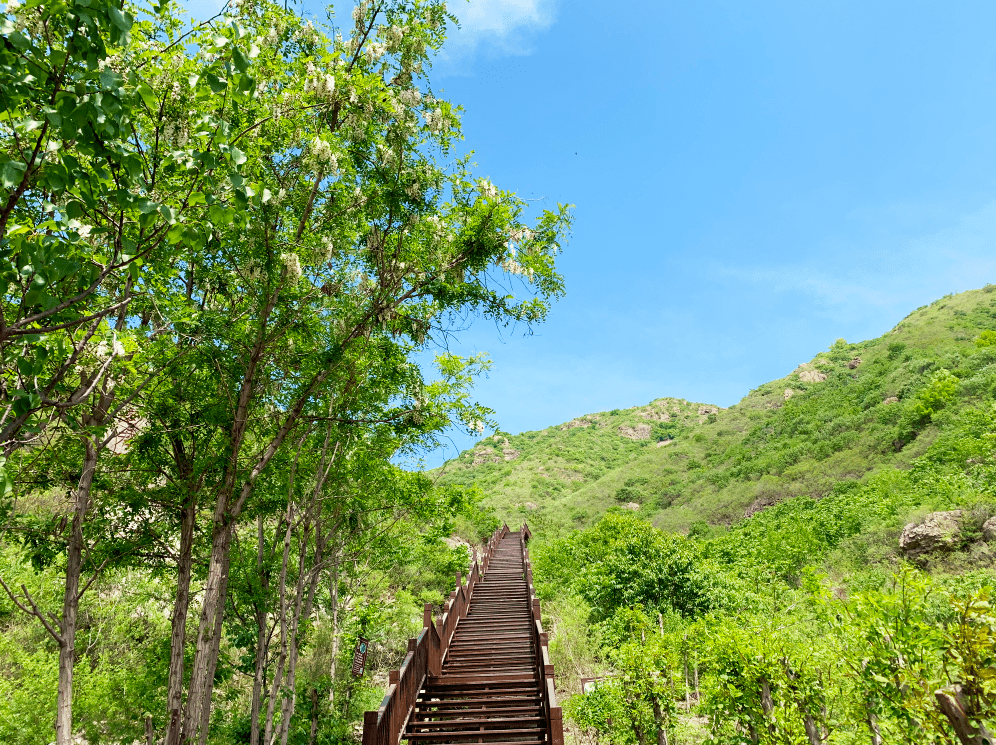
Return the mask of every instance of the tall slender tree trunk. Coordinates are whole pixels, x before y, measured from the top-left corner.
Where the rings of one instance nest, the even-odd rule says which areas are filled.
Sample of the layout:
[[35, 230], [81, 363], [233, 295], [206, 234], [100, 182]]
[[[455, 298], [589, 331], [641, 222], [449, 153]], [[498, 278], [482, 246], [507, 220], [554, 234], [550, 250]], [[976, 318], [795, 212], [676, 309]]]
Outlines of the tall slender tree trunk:
[[210, 715], [210, 701], [213, 685], [213, 676], [216, 665], [227, 585], [231, 534], [227, 520], [216, 518], [212, 538], [211, 550], [199, 624], [198, 633], [187, 698], [181, 743], [204, 743], [207, 736], [206, 722]]
[[182, 509], [179, 553], [177, 567], [177, 591], [171, 621], [171, 643], [167, 690], [167, 727], [164, 745], [179, 745], [181, 732], [182, 698], [186, 633], [186, 624], [190, 601], [190, 586], [192, 574], [192, 554], [194, 530], [196, 515], [196, 499], [194, 493], [188, 493]]
[[60, 629], [59, 674], [57, 694], [56, 745], [72, 745], [73, 736], [72, 717], [73, 678], [75, 658], [75, 639], [84, 549], [83, 524], [90, 505], [90, 496], [99, 452], [92, 436], [87, 436], [84, 442], [85, 450], [83, 468], [76, 492], [73, 517], [67, 551], [66, 577]]
[[263, 516], [259, 515], [257, 523], [257, 570], [260, 581], [260, 598], [256, 605], [255, 616], [257, 632], [256, 656], [251, 706], [251, 722], [250, 745], [260, 745], [260, 724], [261, 702], [268, 652], [268, 638], [266, 602], [266, 595], [268, 591], [268, 574], [265, 570], [265, 552], [266, 548]]

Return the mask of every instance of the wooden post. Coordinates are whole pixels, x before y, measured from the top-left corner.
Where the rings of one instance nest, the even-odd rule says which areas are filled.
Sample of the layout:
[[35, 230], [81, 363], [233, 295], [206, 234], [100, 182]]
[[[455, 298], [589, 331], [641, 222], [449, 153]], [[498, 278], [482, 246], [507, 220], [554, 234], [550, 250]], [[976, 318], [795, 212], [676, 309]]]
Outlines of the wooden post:
[[362, 740], [362, 745], [376, 745], [377, 741], [377, 729], [379, 713], [376, 709], [375, 711], [366, 711], [364, 714], [364, 722]]
[[549, 717], [549, 723], [550, 745], [564, 745], [563, 723], [562, 716], [562, 710], [560, 706], [550, 708]]
[[432, 625], [432, 604], [428, 603], [424, 604], [423, 625], [424, 628], [427, 628]]

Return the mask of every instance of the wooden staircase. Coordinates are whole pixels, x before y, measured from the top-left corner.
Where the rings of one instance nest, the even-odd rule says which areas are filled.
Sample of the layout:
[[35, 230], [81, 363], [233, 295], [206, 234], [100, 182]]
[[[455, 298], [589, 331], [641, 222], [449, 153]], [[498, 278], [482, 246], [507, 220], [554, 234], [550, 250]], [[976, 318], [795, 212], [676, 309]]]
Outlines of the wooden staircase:
[[[462, 586], [460, 577], [442, 618], [434, 627], [427, 607], [424, 633], [409, 643], [409, 654], [400, 671], [391, 675], [392, 686], [377, 712], [366, 712], [363, 745], [398, 745], [399, 739], [407, 739], [410, 745], [430, 745], [483, 743], [487, 745], [563, 745], [561, 710], [556, 704], [552, 667], [549, 663], [546, 634], [541, 630], [539, 601], [535, 599], [526, 543], [530, 534], [525, 524], [520, 532], [509, 532], [506, 526], [495, 533], [479, 565], [476, 560], [466, 587]], [[425, 658], [424, 674], [415, 673], [420, 658]]]

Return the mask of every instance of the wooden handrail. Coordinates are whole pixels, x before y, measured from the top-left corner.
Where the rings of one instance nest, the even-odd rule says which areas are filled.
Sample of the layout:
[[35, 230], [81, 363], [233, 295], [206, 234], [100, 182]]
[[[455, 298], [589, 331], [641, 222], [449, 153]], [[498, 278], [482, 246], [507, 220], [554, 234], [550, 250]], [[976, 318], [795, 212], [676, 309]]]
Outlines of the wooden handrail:
[[[461, 573], [457, 572], [455, 589], [443, 606], [443, 612], [434, 625], [432, 619], [432, 604], [425, 604], [423, 614], [423, 630], [416, 639], [409, 639], [407, 653], [399, 669], [389, 673], [389, 688], [378, 709], [364, 712], [362, 745], [398, 745], [418, 695], [427, 677], [439, 677], [454, 632], [460, 619], [466, 617], [474, 589], [486, 572], [492, 556], [498, 544], [509, 532], [508, 526], [504, 524], [492, 534], [479, 562], [475, 555], [467, 583], [463, 585]], [[552, 745], [562, 745], [562, 740]]]
[[541, 604], [535, 593], [531, 564], [526, 543], [531, 536], [527, 523], [523, 523], [520, 533], [520, 539], [524, 570], [524, 577], [528, 586], [528, 596], [534, 619], [531, 628], [535, 649], [539, 650], [537, 657], [537, 674], [544, 683], [541, 690], [543, 712], [549, 734], [548, 745], [564, 745], [562, 708], [557, 704], [554, 676], [554, 667], [550, 661], [547, 633], [543, 631], [541, 616]]

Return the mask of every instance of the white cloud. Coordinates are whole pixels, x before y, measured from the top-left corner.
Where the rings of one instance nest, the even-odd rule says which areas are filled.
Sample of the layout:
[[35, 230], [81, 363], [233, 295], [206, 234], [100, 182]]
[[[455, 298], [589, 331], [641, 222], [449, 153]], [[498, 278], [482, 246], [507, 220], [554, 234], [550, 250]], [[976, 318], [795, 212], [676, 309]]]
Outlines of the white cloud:
[[505, 54], [527, 54], [531, 51], [530, 42], [532, 34], [548, 29], [555, 20], [555, 0], [455, 0], [449, 4], [449, 9], [460, 20], [461, 29], [452, 32], [442, 56], [448, 58], [462, 57], [484, 46]]

